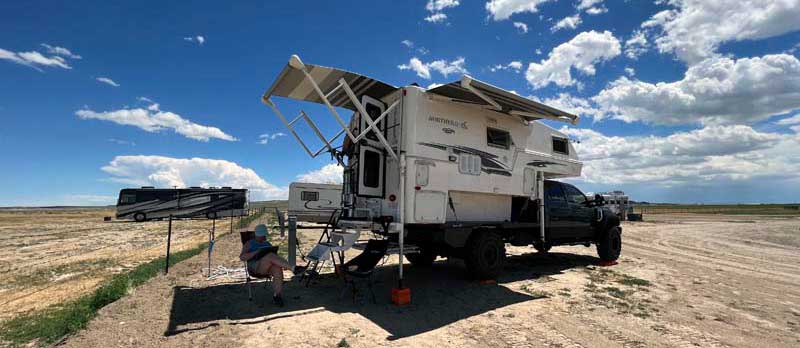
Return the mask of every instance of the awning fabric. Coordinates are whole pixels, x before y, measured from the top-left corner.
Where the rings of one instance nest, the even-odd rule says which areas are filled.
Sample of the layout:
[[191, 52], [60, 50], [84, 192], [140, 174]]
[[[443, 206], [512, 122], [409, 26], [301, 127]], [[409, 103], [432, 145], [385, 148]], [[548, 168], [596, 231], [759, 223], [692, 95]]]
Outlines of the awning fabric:
[[481, 81], [477, 80], [465, 75], [461, 80], [450, 83], [430, 89], [426, 92], [436, 94], [459, 101], [496, 107], [482, 97], [466, 87], [470, 86], [499, 105], [498, 111], [512, 115], [521, 117], [529, 121], [540, 119], [550, 119], [573, 123], [577, 122], [578, 116], [554, 108], [510, 92]]
[[[367, 95], [374, 98], [379, 99], [397, 90], [397, 88], [378, 80], [354, 73], [333, 68], [308, 64], [304, 65], [323, 93], [328, 93], [339, 85], [339, 80], [343, 77], [357, 96]], [[317, 103], [324, 103], [320, 97], [306, 77], [303, 72], [287, 64], [283, 69], [274, 83], [264, 95], [264, 100], [274, 95], [299, 100]], [[354, 106], [342, 88], [327, 97], [332, 106], [345, 108], [356, 111]]]

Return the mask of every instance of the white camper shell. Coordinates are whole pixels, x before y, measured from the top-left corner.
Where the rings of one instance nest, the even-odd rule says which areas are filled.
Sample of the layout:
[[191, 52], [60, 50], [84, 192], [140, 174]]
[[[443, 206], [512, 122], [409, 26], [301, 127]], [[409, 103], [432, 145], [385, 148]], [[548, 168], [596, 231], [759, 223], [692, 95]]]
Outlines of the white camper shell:
[[327, 223], [330, 219], [332, 214], [341, 207], [342, 185], [329, 184], [294, 182], [289, 185], [288, 216], [296, 216], [298, 221], [317, 223]]
[[[344, 167], [341, 228], [359, 228], [396, 235], [402, 255], [404, 239], [433, 230], [516, 224], [521, 206], [539, 205], [537, 221], [518, 225], [529, 230], [534, 229], [543, 242], [545, 235], [543, 200], [544, 179], [580, 176], [582, 167], [568, 136], [538, 121], [545, 119], [577, 124], [578, 117], [464, 75], [460, 80], [430, 89], [412, 85], [398, 88], [371, 78], [345, 71], [303, 63], [293, 55], [277, 79], [261, 98], [274, 111], [309, 155], [315, 157], [324, 152], [332, 153]], [[323, 104], [341, 127], [335, 134], [325, 135], [304, 111], [290, 122], [282, 113], [274, 101], [275, 96]], [[300, 120], [305, 121], [324, 144], [320, 149], [312, 150], [294, 128]], [[337, 107], [354, 111], [348, 122], [343, 119]], [[450, 233], [440, 238], [459, 239], [457, 235]], [[456, 245], [465, 241], [447, 241]]]

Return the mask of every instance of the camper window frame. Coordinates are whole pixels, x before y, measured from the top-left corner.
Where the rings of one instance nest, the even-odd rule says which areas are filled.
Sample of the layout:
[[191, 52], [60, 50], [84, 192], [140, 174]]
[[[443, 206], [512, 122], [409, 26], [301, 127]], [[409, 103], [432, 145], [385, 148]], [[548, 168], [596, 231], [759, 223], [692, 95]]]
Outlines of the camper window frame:
[[[552, 136], [551, 139], [551, 144], [552, 150], [553, 152], [558, 154], [569, 155], [569, 139], [564, 137]], [[564, 147], [565, 151], [561, 151], [557, 150], [555, 145], [557, 141], [563, 141], [564, 143]]]
[[[513, 140], [510, 132], [506, 130], [501, 129], [487, 126], [486, 129], [486, 137], [487, 145], [491, 147], [499, 148], [507, 150], [510, 149], [511, 145], [513, 144]], [[491, 140], [494, 138], [489, 135], [492, 131], [497, 132], [505, 133], [507, 136], [507, 144], [503, 145], [491, 142]]]
[[[307, 202], [312, 201], [319, 201], [319, 192], [315, 191], [307, 191], [303, 190], [302, 192], [301, 190], [301, 201]], [[312, 195], [313, 197], [313, 199], [306, 199], [306, 194]]]

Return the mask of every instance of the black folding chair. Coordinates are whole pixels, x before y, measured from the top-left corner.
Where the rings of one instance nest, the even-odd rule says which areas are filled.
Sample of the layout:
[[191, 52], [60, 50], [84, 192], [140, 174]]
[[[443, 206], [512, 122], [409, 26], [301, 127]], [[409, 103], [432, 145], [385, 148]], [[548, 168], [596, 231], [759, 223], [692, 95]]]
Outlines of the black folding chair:
[[[244, 261], [244, 266], [246, 277], [246, 284], [248, 288], [248, 297], [251, 302], [252, 300], [252, 290], [251, 277], [257, 279], [264, 279], [264, 285], [266, 290], [268, 284], [271, 280], [271, 275], [265, 275], [251, 274], [246, 261]], [[255, 234], [254, 231], [244, 231], [240, 233], [241, 242], [243, 246], [249, 241], [255, 238]]]
[[389, 244], [388, 240], [369, 240], [366, 247], [362, 253], [345, 263], [340, 268], [345, 284], [341, 296], [342, 298], [347, 290], [348, 285], [352, 287], [353, 302], [355, 302], [357, 290], [356, 285], [356, 279], [362, 279], [366, 281], [368, 287], [372, 297], [373, 303], [377, 303], [373, 289], [373, 282], [372, 275], [377, 265], [383, 258], [386, 254]]

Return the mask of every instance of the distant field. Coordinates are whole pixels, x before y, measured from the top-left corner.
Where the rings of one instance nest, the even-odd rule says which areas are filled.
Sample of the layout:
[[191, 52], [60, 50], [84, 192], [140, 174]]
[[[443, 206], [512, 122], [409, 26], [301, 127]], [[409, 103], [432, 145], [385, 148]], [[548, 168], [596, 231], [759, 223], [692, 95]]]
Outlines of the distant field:
[[636, 213], [651, 214], [670, 214], [683, 213], [706, 214], [745, 215], [786, 215], [795, 216], [800, 215], [800, 204], [756, 204], [726, 205], [696, 205], [662, 204], [650, 204], [648, 205], [637, 205], [633, 208]]

